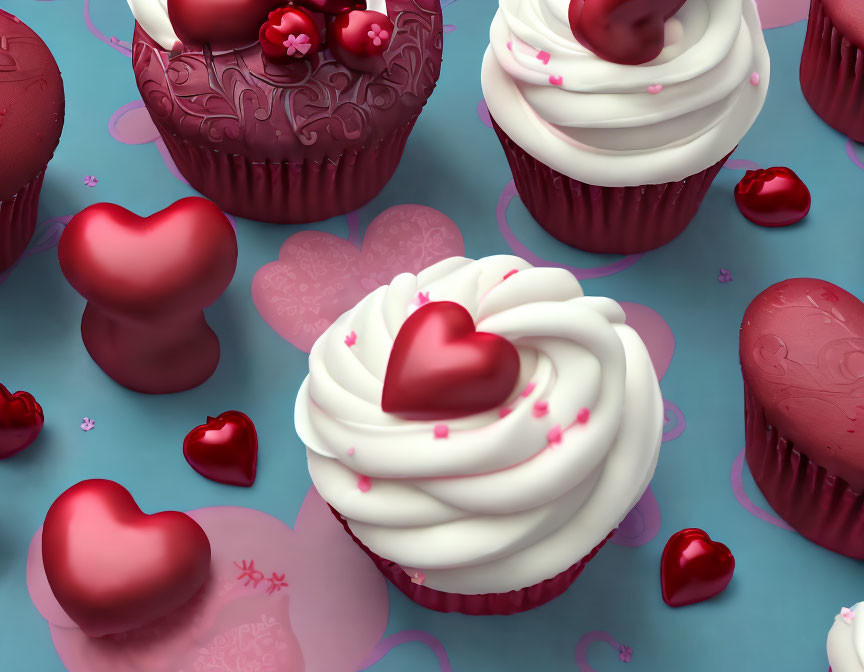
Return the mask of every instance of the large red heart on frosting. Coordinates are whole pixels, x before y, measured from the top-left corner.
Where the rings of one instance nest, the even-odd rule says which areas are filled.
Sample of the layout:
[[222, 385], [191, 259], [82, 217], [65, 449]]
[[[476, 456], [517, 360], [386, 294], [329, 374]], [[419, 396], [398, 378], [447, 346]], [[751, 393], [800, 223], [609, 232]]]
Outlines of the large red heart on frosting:
[[107, 310], [141, 318], [199, 311], [213, 303], [230, 283], [236, 266], [237, 254], [236, 238], [231, 224], [216, 205], [203, 198], [192, 197], [183, 199], [148, 217], [141, 217], [117, 205], [101, 203], [88, 207], [72, 219], [64, 232], [59, 245], [59, 257], [62, 270], [72, 286], [88, 300]]
[[119, 484], [106, 480], [87, 480], [74, 485], [57, 498], [46, 515], [42, 535], [42, 554], [46, 575], [54, 596], [67, 614], [88, 636], [97, 637], [127, 631], [147, 624], [170, 613], [184, 604], [200, 589], [209, 575], [210, 561], [210, 545], [207, 536], [198, 524], [185, 514], [171, 511], [150, 515], [143, 514], [129, 492]]
[[245, 45], [256, 41], [259, 29], [267, 18], [269, 11], [281, 5], [289, 3], [278, 0], [168, 0], [167, 5], [169, 17], [173, 28], [179, 39], [186, 45], [200, 45], [207, 43], [214, 47], [227, 48]]
[[670, 606], [679, 607], [707, 600], [723, 591], [729, 583], [734, 573], [735, 563], [733, 555], [725, 545], [711, 540], [707, 533], [697, 528], [688, 528], [678, 532], [671, 537], [664, 548], [661, 561], [661, 584], [663, 600]]
[[21, 391], [11, 394], [5, 386], [0, 383], [0, 459], [10, 457], [25, 449], [37, 438], [44, 424], [44, 417], [43, 410], [31, 394]]
[[686, 0], [571, 0], [569, 8], [569, 21], [573, 35], [602, 58], [612, 62], [630, 65], [637, 65], [651, 61], [659, 55], [663, 48], [665, 35], [665, 22], [681, 9]]
[[249, 487], [254, 483], [256, 475], [258, 446], [257, 434], [254, 424], [249, 417], [239, 411], [226, 411], [215, 418], [207, 417], [207, 423], [194, 428], [185, 438], [183, 448], [185, 458], [193, 469], [208, 479], [226, 484]]
[[504, 403], [511, 394], [518, 379], [520, 364], [518, 352], [513, 344], [498, 335], [476, 331], [472, 316], [463, 306], [452, 302], [432, 302], [419, 307], [403, 324], [394, 342], [386, 371], [382, 397], [383, 411], [412, 419], [447, 419], [488, 411]]

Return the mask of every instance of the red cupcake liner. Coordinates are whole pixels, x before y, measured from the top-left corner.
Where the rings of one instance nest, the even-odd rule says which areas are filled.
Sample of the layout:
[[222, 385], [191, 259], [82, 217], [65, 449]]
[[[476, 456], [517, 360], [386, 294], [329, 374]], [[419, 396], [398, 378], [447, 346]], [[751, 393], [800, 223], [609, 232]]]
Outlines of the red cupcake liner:
[[826, 13], [821, 0], [811, 0], [810, 12], [799, 72], [801, 88], [805, 98], [816, 114], [830, 126], [858, 142], [864, 142], [864, 54], [836, 28]]
[[587, 555], [569, 568], [556, 576], [529, 587], [504, 593], [462, 594], [443, 592], [415, 583], [400, 565], [380, 557], [363, 544], [352, 532], [345, 518], [330, 506], [333, 514], [352, 538], [373, 561], [381, 573], [397, 588], [410, 599], [421, 606], [432, 610], [446, 613], [457, 612], [468, 615], [508, 615], [523, 612], [543, 605], [566, 591], [613, 534], [614, 530]]
[[253, 162], [238, 154], [229, 154], [195, 145], [169, 132], [154, 119], [155, 124], [178, 169], [194, 188], [227, 212], [241, 217], [268, 222], [292, 224], [320, 221], [356, 210], [375, 197], [392, 177], [402, 156], [407, 140], [416, 120], [416, 116], [407, 123], [373, 145], [347, 151], [342, 154], [319, 161], [309, 160], [297, 163]]
[[681, 234], [694, 217], [711, 184], [729, 155], [708, 169], [677, 182], [629, 187], [604, 187], [587, 184], [570, 178], [550, 168], [526, 152], [510, 138], [492, 119], [493, 125], [506, 154], [519, 195], [532, 216], [546, 231], [559, 240], [576, 248], [595, 253], [628, 254], [648, 251], [666, 244]]
[[10, 198], [0, 201], [0, 272], [9, 269], [21, 255], [31, 240], [35, 230], [37, 218], [39, 197], [44, 177], [44, 167], [35, 177]]
[[864, 493], [853, 491], [846, 481], [828, 472], [797, 450], [793, 442], [782, 435], [781, 431], [767, 422], [764, 410], [745, 382], [745, 411], [746, 459], [754, 480], [775, 512], [807, 539], [834, 552], [864, 560]]

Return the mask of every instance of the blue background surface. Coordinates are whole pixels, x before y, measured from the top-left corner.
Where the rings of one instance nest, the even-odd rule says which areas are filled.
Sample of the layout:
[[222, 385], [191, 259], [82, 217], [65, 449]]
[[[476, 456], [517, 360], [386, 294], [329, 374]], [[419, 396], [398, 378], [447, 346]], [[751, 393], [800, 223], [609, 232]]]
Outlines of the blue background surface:
[[[864, 573], [860, 563], [828, 552], [753, 516], [737, 503], [730, 485], [730, 468], [743, 446], [743, 403], [736, 342], [740, 317], [750, 300], [766, 286], [787, 277], [815, 275], [864, 297], [864, 174], [847, 153], [847, 140], [824, 125], [806, 105], [797, 83], [797, 67], [805, 26], [799, 23], [766, 32], [774, 70], [764, 113], [734, 155], [763, 165], [789, 165], [809, 184], [815, 204], [803, 224], [781, 230], [758, 229], [737, 212], [731, 193], [742, 172], [722, 170], [695, 221], [681, 237], [618, 274], [583, 282], [587, 292], [648, 305], [665, 318], [676, 336], [676, 353], [662, 385], [664, 397], [680, 406], [688, 426], [681, 437], [664, 444], [653, 486], [662, 514], [662, 530], [651, 543], [635, 549], [609, 545], [564, 596], [535, 611], [512, 617], [475, 618], [426, 612], [391, 589], [390, 633], [408, 629], [428, 630], [443, 642], [455, 671], [579, 670], [573, 654], [578, 639], [591, 630], [607, 631], [633, 649], [633, 671], [826, 670], [825, 636], [838, 609], [864, 599]], [[252, 279], [291, 233], [311, 227], [347, 237], [347, 221], [342, 217], [309, 227], [287, 228], [239, 219], [240, 262], [231, 288], [206, 314], [223, 343], [222, 361], [215, 375], [198, 389], [176, 396], [142, 396], [116, 386], [89, 360], [78, 331], [84, 300], [64, 282], [54, 248], [26, 258], [0, 286], [0, 383], [32, 392], [44, 407], [47, 421], [42, 437], [27, 452], [0, 463], [0, 671], [62, 671], [45, 623], [30, 602], [25, 583], [26, 547], [53, 499], [74, 482], [95, 476], [118, 480], [131, 490], [144, 511], [190, 509], [223, 504], [257, 508], [292, 523], [310, 483], [303, 449], [292, 427], [293, 399], [306, 370], [306, 356], [277, 335], [261, 318], [249, 298]], [[118, 108], [139, 98], [129, 58], [96, 39], [85, 26], [81, 0], [16, 0], [3, 5], [35, 29], [50, 46], [63, 72], [67, 98], [66, 129], [45, 181], [39, 221], [75, 213], [94, 202], [111, 201], [144, 215], [193, 192], [169, 174], [154, 145], [121, 145], [107, 133], [108, 119]], [[478, 118], [479, 68], [496, 0], [444, 0], [444, 22], [457, 27], [445, 35], [445, 61], [440, 82], [410, 139], [399, 171], [383, 193], [359, 213], [364, 226], [389, 205], [416, 202], [446, 212], [463, 231], [468, 257], [511, 252], [496, 223], [495, 207], [511, 176], [496, 137]], [[699, 526], [731, 548], [737, 560], [735, 579], [720, 598], [686, 609], [668, 609], [660, 598], [658, 567], [664, 541], [678, 529]], [[180, 447], [187, 431], [206, 417], [231, 408], [243, 410], [255, 420], [260, 438], [260, 474], [253, 489], [228, 488], [202, 479], [186, 466]], [[571, 250], [543, 233], [516, 197], [508, 209], [509, 226], [530, 251], [551, 262], [589, 268], [615, 261]], [[130, 41], [133, 20], [121, 0], [95, 0], [89, 12], [102, 33]], [[395, 649], [371, 670], [379, 672], [439, 670], [432, 654], [417, 643]], [[623, 667], [615, 650], [598, 644], [589, 651], [590, 664], [600, 672]], [[745, 488], [755, 503], [765, 505], [745, 468]], [[95, 430], [84, 434], [78, 426], [85, 415], [96, 420]], [[729, 268], [734, 282], [717, 283], [719, 268]], [[95, 189], [83, 185], [86, 174], [100, 179]]]

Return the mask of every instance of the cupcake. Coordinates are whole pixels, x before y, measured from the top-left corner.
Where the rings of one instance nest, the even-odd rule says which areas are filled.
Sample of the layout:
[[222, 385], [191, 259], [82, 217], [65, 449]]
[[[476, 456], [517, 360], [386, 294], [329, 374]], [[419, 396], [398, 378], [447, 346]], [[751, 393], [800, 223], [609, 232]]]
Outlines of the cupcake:
[[395, 172], [409, 135], [439, 76], [442, 54], [442, 16], [438, 0], [274, 0], [232, 0], [215, 7], [207, 0], [128, 0], [136, 21], [133, 43], [133, 68], [142, 98], [177, 167], [193, 187], [231, 214], [264, 221], [298, 223], [322, 220], [354, 210], [376, 196]]
[[495, 256], [476, 261], [451, 257], [415, 275], [401, 274], [337, 319], [312, 347], [309, 374], [297, 395], [295, 428], [306, 447], [312, 481], [349, 533], [397, 588], [422, 606], [439, 611], [482, 615], [515, 613], [539, 606], [565, 591], [641, 497], [654, 473], [662, 434], [662, 398], [648, 352], [617, 303], [607, 298], [585, 297], [577, 280], [564, 269], [535, 268], [516, 256]]
[[811, 0], [807, 30], [800, 67], [800, 83], [805, 98], [816, 114], [832, 127], [858, 142], [864, 142], [864, 75], [856, 64], [860, 62], [864, 45], [864, 6], [856, 0]]
[[716, 174], [758, 116], [766, 96], [769, 79], [769, 59], [753, 0], [652, 0], [630, 2], [628, 12], [617, 9], [621, 3], [598, 0], [550, 0], [499, 0], [500, 8], [493, 21], [482, 69], [482, 85], [486, 102], [524, 204], [541, 226], [561, 241], [587, 251], [603, 253], [637, 253], [661, 246], [678, 236], [691, 221]]
[[744, 385], [745, 409], [746, 457], [752, 476], [774, 511], [809, 540], [838, 553], [864, 560], [864, 444], [861, 439], [864, 426], [858, 426], [864, 407], [864, 306], [857, 298], [831, 283], [813, 279], [791, 279], [770, 287], [755, 298], [746, 311], [740, 335], [740, 355]]
[[0, 273], [11, 267], [28, 245], [35, 230], [39, 196], [46, 167], [59, 141], [64, 121], [65, 101], [62, 79], [57, 65], [45, 42], [16, 17], [0, 9], [0, 151], [4, 159], [0, 163]]
[[864, 672], [864, 611], [861, 616], [857, 614], [862, 603], [858, 603], [851, 608], [842, 608], [839, 614], [835, 616], [834, 623], [829, 632], [827, 640], [827, 653], [830, 665], [829, 672]]

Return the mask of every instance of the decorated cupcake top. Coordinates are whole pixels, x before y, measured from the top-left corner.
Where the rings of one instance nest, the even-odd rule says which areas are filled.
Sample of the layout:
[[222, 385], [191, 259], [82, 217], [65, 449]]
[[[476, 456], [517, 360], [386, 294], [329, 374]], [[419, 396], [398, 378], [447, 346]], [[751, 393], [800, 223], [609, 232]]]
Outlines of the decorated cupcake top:
[[505, 0], [500, 0], [500, 8], [493, 21], [482, 76], [483, 90], [491, 115], [509, 137], [534, 157], [571, 178], [602, 186], [629, 186], [677, 181], [710, 167], [732, 151], [757, 117], [766, 96], [770, 62], [753, 0]]
[[3, 159], [0, 163], [0, 201], [9, 198], [41, 171], [51, 158], [60, 138], [64, 120], [65, 102], [63, 84], [57, 64], [44, 42], [27, 26], [16, 17], [0, 9], [0, 149]]
[[642, 495], [655, 468], [662, 429], [662, 404], [657, 379], [644, 343], [628, 325], [620, 305], [609, 299], [584, 296], [576, 278], [562, 269], [536, 268], [516, 257], [500, 256], [477, 260], [452, 257], [416, 275], [401, 274], [388, 286], [379, 288], [338, 319], [315, 344], [310, 355], [310, 372], [298, 395], [295, 414], [297, 432], [306, 445], [312, 478], [321, 495], [346, 518], [353, 533], [378, 555], [394, 561], [433, 589], [469, 593], [502, 592], [522, 588], [556, 575], [584, 557], [616, 527]]
[[832, 672], [864, 672], [864, 614], [860, 610], [861, 602], [850, 608], [843, 607], [835, 617], [834, 623], [828, 634], [827, 645], [827, 653]]

